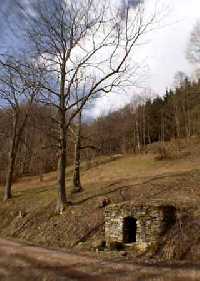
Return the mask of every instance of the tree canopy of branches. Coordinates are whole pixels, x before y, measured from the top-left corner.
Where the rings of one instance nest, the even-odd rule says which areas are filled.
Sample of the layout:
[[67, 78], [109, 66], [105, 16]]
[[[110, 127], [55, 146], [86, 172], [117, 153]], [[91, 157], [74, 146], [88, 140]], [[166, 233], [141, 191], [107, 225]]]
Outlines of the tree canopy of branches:
[[188, 58], [191, 63], [200, 64], [200, 21], [198, 21], [194, 27], [190, 37], [190, 41], [188, 46], [187, 55]]
[[[144, 34], [151, 30], [153, 24], [155, 19], [155, 13], [149, 16], [145, 12], [142, 4], [138, 4], [135, 9], [131, 9], [130, 5], [123, 7], [123, 11], [108, 0], [99, 1], [93, 0], [78, 1], [70, 0], [52, 0], [48, 1], [38, 1], [31, 3], [29, 8], [30, 14], [23, 11], [24, 15], [27, 38], [30, 44], [30, 54], [31, 58], [37, 65], [37, 72], [41, 74], [37, 86], [41, 90], [37, 100], [43, 104], [53, 107], [57, 110], [57, 115], [53, 119], [57, 127], [58, 177], [58, 195], [57, 210], [61, 212], [67, 202], [65, 176], [66, 163], [67, 131], [73, 119], [85, 105], [89, 99], [103, 93], [108, 94], [113, 90], [121, 87], [125, 84], [132, 85], [133, 81], [130, 79], [134, 76], [136, 68], [128, 60], [134, 48]], [[86, 84], [86, 90], [82, 90]]]

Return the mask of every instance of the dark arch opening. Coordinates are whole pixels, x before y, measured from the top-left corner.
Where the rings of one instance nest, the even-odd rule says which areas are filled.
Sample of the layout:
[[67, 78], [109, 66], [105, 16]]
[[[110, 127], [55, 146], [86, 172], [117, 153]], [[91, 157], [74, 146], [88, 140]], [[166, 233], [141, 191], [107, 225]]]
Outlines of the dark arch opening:
[[127, 217], [123, 219], [123, 242], [126, 243], [132, 243], [136, 242], [137, 223], [137, 220], [133, 217]]

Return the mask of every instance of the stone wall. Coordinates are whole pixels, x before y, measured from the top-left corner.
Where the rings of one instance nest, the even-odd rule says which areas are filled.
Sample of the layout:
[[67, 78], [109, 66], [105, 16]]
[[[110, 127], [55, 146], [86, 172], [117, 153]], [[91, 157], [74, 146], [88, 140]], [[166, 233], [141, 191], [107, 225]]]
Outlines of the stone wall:
[[120, 204], [116, 204], [108, 206], [105, 210], [105, 238], [108, 247], [112, 242], [124, 243], [124, 232], [126, 228], [124, 225], [124, 219], [128, 217], [133, 217], [136, 221], [136, 243], [141, 244], [147, 243], [145, 244], [157, 243], [159, 239], [163, 232], [165, 232], [169, 225], [174, 223], [176, 214], [175, 213], [176, 209], [172, 206], [156, 205], [149, 205], [135, 204], [129, 201], [130, 202], [124, 202]]

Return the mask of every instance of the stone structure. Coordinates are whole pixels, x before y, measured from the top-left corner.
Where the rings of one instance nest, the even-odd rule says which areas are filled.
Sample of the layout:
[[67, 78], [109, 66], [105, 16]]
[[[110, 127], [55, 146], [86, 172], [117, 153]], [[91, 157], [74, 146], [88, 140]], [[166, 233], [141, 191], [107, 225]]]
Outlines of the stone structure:
[[158, 243], [160, 236], [175, 222], [176, 218], [176, 211], [175, 207], [169, 205], [157, 204], [148, 204], [150, 205], [135, 203], [130, 201], [117, 204], [109, 205], [105, 210], [105, 235], [106, 243], [108, 247], [113, 243], [131, 244], [136, 245], [143, 247], [148, 246], [152, 244]]

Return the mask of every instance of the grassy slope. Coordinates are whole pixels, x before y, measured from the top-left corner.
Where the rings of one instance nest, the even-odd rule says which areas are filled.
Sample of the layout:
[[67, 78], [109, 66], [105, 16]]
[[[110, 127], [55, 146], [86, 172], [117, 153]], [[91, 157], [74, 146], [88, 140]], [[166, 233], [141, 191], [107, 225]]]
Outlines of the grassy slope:
[[[124, 156], [114, 160], [107, 158], [100, 159], [101, 164], [89, 169], [83, 166], [82, 177], [82, 182], [85, 190], [80, 194], [71, 195], [68, 191], [68, 197], [72, 201], [72, 205], [68, 207], [62, 215], [56, 215], [54, 210], [56, 199], [56, 173], [52, 173], [45, 175], [42, 184], [38, 177], [30, 178], [26, 178], [15, 184], [14, 189], [14, 199], [6, 203], [1, 203], [0, 208], [0, 236], [21, 239], [37, 244], [54, 247], [68, 248], [77, 245], [81, 241], [89, 241], [99, 238], [103, 238], [103, 209], [97, 208], [99, 200], [102, 196], [106, 196], [110, 198], [113, 203], [125, 200], [132, 200], [146, 202], [158, 200], [170, 202], [178, 206], [186, 205], [191, 209], [194, 216], [199, 217], [200, 187], [200, 158], [198, 154], [200, 151], [200, 145], [197, 140], [181, 148], [184, 156], [180, 159], [164, 161], [155, 161], [155, 155], [149, 154], [135, 156], [133, 155]], [[68, 190], [70, 190], [70, 176], [71, 172], [69, 168], [68, 175]], [[195, 236], [192, 240], [195, 248], [199, 238]], [[172, 236], [178, 235], [177, 230], [176, 233], [169, 233], [168, 242]], [[0, 199], [2, 199], [2, 193], [0, 193]], [[198, 253], [192, 256], [197, 257]], [[181, 252], [181, 257], [185, 254]]]

